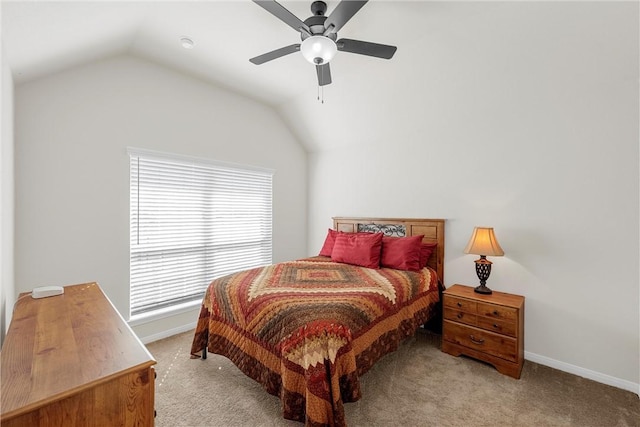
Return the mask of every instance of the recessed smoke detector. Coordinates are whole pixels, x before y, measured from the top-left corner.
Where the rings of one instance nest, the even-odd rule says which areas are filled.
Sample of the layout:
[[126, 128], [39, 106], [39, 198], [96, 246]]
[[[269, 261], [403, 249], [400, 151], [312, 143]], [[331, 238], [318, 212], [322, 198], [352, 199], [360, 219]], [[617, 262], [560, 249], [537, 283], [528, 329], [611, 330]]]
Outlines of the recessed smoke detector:
[[193, 49], [195, 45], [195, 44], [191, 38], [187, 37], [182, 37], [180, 40], [182, 46], [186, 49]]

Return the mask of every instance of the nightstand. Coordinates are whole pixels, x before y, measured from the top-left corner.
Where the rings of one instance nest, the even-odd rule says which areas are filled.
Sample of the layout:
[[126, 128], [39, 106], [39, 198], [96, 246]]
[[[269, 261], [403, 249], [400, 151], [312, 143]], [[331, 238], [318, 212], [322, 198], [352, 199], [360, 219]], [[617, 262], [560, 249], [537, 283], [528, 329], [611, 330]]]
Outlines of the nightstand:
[[443, 292], [443, 318], [442, 351], [455, 356], [466, 355], [493, 365], [501, 373], [516, 378], [520, 378], [524, 357], [524, 297], [517, 295], [494, 291], [488, 295], [475, 293], [473, 287], [455, 284]]

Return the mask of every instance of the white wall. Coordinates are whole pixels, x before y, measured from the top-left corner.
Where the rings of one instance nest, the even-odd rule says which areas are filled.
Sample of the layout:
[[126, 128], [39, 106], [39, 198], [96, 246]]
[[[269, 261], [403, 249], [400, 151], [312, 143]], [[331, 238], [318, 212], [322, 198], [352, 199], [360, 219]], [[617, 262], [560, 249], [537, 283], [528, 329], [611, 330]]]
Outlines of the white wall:
[[13, 81], [11, 72], [5, 61], [0, 60], [2, 71], [2, 79], [0, 84], [1, 102], [0, 110], [2, 118], [0, 136], [0, 344], [4, 342], [5, 334], [10, 322], [15, 295], [14, 276], [14, 148], [13, 125]]
[[[462, 254], [474, 226], [493, 226], [506, 255], [492, 258], [494, 268], [488, 283], [489, 287], [526, 296], [525, 350], [527, 358], [639, 393], [639, 166], [638, 3], [575, 2], [497, 3], [445, 3], [433, 8], [440, 22], [427, 23], [413, 45], [400, 47], [391, 72], [376, 88], [361, 86], [357, 79], [341, 82], [354, 90], [347, 97], [337, 90], [326, 92], [324, 106], [305, 96], [280, 111], [310, 147], [328, 147], [310, 154], [309, 253], [317, 253], [333, 216], [433, 217], [447, 219], [445, 283], [477, 285], [472, 255]], [[365, 64], [376, 74], [376, 64]], [[354, 118], [346, 112], [360, 110]]]
[[[273, 195], [273, 260], [278, 261], [302, 257], [306, 252], [306, 153], [272, 110], [258, 103], [137, 58], [123, 56], [81, 67], [18, 86], [15, 91], [16, 244], [15, 273], [18, 291], [26, 291], [39, 285], [80, 283], [97, 280], [118, 310], [128, 319], [129, 305], [129, 161], [126, 148], [130, 146], [275, 169]], [[138, 326], [134, 329], [143, 339], [196, 322], [197, 312], [192, 310], [161, 322]]]

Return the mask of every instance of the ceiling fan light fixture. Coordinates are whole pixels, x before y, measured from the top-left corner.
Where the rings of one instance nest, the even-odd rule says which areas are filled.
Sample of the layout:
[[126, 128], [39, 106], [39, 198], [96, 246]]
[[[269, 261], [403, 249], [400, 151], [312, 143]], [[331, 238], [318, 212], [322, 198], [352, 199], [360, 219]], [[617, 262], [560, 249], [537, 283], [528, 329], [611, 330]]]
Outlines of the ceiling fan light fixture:
[[307, 61], [315, 65], [325, 64], [331, 61], [337, 52], [337, 45], [333, 40], [325, 36], [315, 35], [306, 38], [300, 45], [300, 50]]

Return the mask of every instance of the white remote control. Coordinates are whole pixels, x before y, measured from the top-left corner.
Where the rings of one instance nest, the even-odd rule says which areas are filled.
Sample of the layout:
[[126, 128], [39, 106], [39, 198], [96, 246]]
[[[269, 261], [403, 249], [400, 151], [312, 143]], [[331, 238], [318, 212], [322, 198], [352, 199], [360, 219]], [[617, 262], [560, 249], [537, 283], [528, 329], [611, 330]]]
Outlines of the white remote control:
[[32, 297], [35, 299], [53, 296], [60, 295], [64, 293], [64, 288], [59, 286], [44, 286], [42, 287], [34, 288], [32, 292]]

